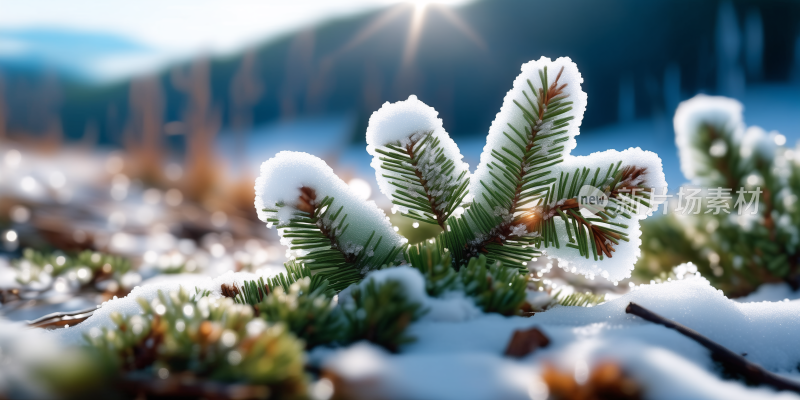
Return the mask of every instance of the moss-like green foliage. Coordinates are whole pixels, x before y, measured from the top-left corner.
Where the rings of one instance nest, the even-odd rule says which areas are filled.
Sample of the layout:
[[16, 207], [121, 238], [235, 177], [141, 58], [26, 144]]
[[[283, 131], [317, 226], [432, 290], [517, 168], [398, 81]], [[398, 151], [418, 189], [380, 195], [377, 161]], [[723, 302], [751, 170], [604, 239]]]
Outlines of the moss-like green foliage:
[[477, 258], [472, 258], [467, 265], [459, 271], [459, 277], [465, 293], [475, 299], [477, 305], [486, 312], [495, 312], [505, 315], [514, 315], [519, 311], [526, 299], [525, 290], [528, 282], [525, 276], [519, 274], [519, 270], [515, 268], [505, 268], [499, 262], [487, 267], [487, 258], [482, 255]]
[[23, 285], [38, 281], [43, 274], [55, 277], [74, 271], [76, 279], [83, 284], [108, 278], [117, 279], [131, 268], [130, 260], [124, 258], [87, 250], [72, 255], [59, 252], [46, 253], [30, 249], [24, 249], [22, 258], [13, 261], [12, 265], [19, 271], [17, 279]]
[[160, 292], [158, 298], [150, 302], [139, 297], [138, 301], [144, 313], [140, 315], [124, 316], [115, 312], [111, 315], [115, 329], [94, 329], [85, 338], [91, 347], [103, 355], [108, 362], [122, 371], [134, 371], [155, 375], [165, 368], [170, 374], [185, 373], [218, 381], [268, 385], [277, 396], [302, 394], [305, 390], [303, 341], [299, 340], [281, 323], [269, 324], [254, 316], [253, 307], [237, 304], [230, 298], [213, 299], [209, 297], [191, 296], [188, 291], [182, 289], [168, 294]]
[[279, 322], [284, 323], [290, 331], [305, 341], [307, 349], [318, 345], [332, 343], [338, 341], [342, 332], [342, 322], [334, 312], [334, 307], [326, 281], [316, 288], [312, 288], [310, 277], [303, 277], [294, 283], [286, 290], [281, 286], [276, 287], [272, 293], [264, 298], [262, 302], [256, 304], [255, 308], [261, 317], [270, 323]]
[[368, 279], [360, 284], [351, 286], [348, 292], [340, 293], [341, 314], [345, 320], [344, 343], [350, 343], [362, 340], [366, 340], [381, 346], [393, 352], [398, 352], [399, 346], [416, 340], [406, 333], [406, 328], [413, 322], [419, 319], [426, 312], [421, 304], [412, 300], [407, 297], [402, 283], [391, 279], [379, 284], [374, 280]]

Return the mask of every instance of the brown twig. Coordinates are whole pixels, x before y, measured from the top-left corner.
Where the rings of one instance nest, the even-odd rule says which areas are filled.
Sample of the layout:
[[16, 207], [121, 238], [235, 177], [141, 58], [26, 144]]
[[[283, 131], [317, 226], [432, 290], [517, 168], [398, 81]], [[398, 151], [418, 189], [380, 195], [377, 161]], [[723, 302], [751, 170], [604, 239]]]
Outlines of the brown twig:
[[728, 371], [739, 374], [751, 381], [771, 386], [776, 389], [793, 391], [800, 394], [800, 383], [783, 377], [766, 370], [760, 366], [747, 360], [742, 356], [730, 350], [693, 330], [674, 321], [665, 318], [643, 307], [631, 302], [626, 308], [626, 313], [635, 315], [648, 321], [673, 329], [697, 342], [709, 350], [713, 359], [721, 363]]
[[300, 194], [296, 208], [307, 213], [313, 214], [316, 208], [316, 194], [314, 189], [304, 186], [300, 188]]
[[644, 188], [640, 186], [644, 180], [644, 176], [648, 168], [631, 165], [623, 168], [621, 174], [620, 181], [611, 191], [609, 195], [610, 198], [618, 198], [620, 193], [630, 193], [634, 196], [634, 191], [645, 191], [650, 189]]
[[89, 318], [98, 308], [90, 308], [88, 309], [69, 312], [57, 312], [49, 314], [33, 320], [27, 321], [28, 326], [36, 328], [41, 328], [64, 327], [65, 324], [75, 325]]
[[409, 157], [412, 161], [412, 165], [414, 172], [422, 187], [432, 211], [436, 218], [437, 222], [442, 229], [446, 229], [444, 211], [439, 209], [435, 196], [431, 195], [431, 191], [428, 185], [428, 181], [423, 177], [422, 172], [418, 167], [418, 163], [415, 159], [415, 154], [414, 147], [420, 140], [412, 140], [406, 147], [406, 151]]

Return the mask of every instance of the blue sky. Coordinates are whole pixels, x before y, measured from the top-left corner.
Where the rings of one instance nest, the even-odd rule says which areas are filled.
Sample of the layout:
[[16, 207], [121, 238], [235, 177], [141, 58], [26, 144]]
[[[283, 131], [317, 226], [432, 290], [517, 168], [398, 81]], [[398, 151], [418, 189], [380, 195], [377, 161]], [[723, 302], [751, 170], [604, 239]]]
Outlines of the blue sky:
[[[75, 73], [102, 79], [113, 79], [157, 68], [171, 62], [199, 54], [228, 54], [240, 50], [248, 45], [328, 19], [360, 13], [400, 3], [426, 3], [432, 0], [67, 0], [0, 0], [0, 61], [31, 61], [46, 62]], [[466, 0], [433, 0], [437, 3], [458, 4]]]

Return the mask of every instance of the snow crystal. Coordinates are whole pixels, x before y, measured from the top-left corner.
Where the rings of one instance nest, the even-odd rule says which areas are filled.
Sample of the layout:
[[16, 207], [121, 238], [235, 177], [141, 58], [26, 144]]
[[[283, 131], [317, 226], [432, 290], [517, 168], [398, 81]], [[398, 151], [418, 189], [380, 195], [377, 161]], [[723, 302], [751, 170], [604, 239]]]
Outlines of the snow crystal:
[[[335, 199], [329, 207], [334, 211], [344, 206], [339, 221], [347, 214], [345, 225], [351, 225], [339, 238], [341, 243], [365, 243], [375, 230], [375, 238], [382, 237], [379, 249], [372, 249], [381, 256], [387, 254], [392, 247], [400, 247], [403, 243], [402, 237], [394, 231], [384, 212], [372, 201], [366, 201], [350, 190], [347, 184], [340, 179], [324, 161], [307, 153], [284, 151], [261, 164], [261, 173], [255, 184], [256, 197], [255, 205], [259, 218], [264, 221], [271, 217], [277, 217], [282, 225], [287, 223], [295, 211], [301, 188], [306, 187], [314, 189], [318, 202], [327, 196]], [[276, 213], [262, 211], [265, 208], [275, 208], [277, 204], [286, 204]], [[283, 230], [279, 228], [279, 234], [283, 235]]]
[[[701, 94], [679, 104], [673, 122], [676, 135], [676, 144], [679, 150], [681, 163], [681, 169], [685, 177], [694, 183], [700, 185], [704, 184], [698, 175], [703, 167], [696, 161], [707, 159], [708, 155], [693, 145], [697, 137], [698, 129], [706, 123], [720, 130], [719, 134], [731, 134], [730, 141], [736, 144], [740, 143], [744, 132], [744, 126], [742, 114], [743, 108], [742, 104], [734, 99], [718, 96], [709, 96]], [[722, 149], [715, 142], [710, 149], [712, 153], [722, 153]]]
[[[395, 192], [398, 188], [392, 184], [384, 175], [398, 175], [382, 168], [381, 155], [376, 150], [388, 144], [398, 145], [404, 147], [431, 131], [432, 137], [438, 139], [444, 156], [454, 162], [454, 168], [450, 176], [456, 178], [466, 171], [465, 177], [469, 177], [469, 165], [462, 161], [462, 156], [457, 145], [444, 129], [441, 119], [437, 118], [438, 112], [418, 99], [412, 94], [407, 100], [394, 103], [387, 102], [378, 110], [374, 112], [370, 118], [366, 134], [367, 150], [373, 157], [371, 164], [375, 171], [380, 190], [391, 199], [397, 198]], [[424, 179], [432, 184], [438, 184], [448, 177], [441, 174], [441, 165], [433, 162], [433, 152], [427, 151], [418, 165]], [[396, 206], [402, 213], [407, 213], [408, 209], [402, 206]], [[437, 197], [441, 192], [432, 194]]]

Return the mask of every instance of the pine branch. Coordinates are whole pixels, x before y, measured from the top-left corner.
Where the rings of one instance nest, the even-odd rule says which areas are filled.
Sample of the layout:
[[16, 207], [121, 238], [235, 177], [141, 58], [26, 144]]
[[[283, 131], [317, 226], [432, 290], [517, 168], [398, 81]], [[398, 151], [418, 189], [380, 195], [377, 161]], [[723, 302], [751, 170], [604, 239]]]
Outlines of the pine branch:
[[447, 221], [456, 209], [461, 206], [469, 191], [470, 176], [468, 166], [464, 163], [457, 146], [444, 129], [436, 111], [412, 95], [407, 100], [385, 104], [371, 116], [366, 135], [368, 145], [367, 150], [373, 157], [372, 165], [375, 169], [380, 189], [406, 217], [446, 229]]
[[307, 292], [315, 292], [318, 290], [322, 290], [321, 294], [331, 297], [335, 296], [335, 291], [329, 287], [330, 285], [329, 281], [320, 274], [312, 274], [310, 270], [304, 265], [293, 259], [284, 263], [287, 273], [282, 272], [273, 277], [265, 279], [261, 276], [256, 280], [245, 280], [240, 287], [235, 282], [231, 284], [222, 284], [221, 289], [223, 296], [233, 298], [236, 303], [241, 304], [248, 304], [254, 307], [261, 302], [278, 288], [282, 288], [283, 292], [289, 292], [294, 284], [301, 281], [305, 278], [309, 278]]
[[335, 314], [332, 301], [333, 293], [328, 289], [327, 281], [323, 281], [314, 288], [313, 278], [306, 276], [292, 283], [288, 288], [281, 285], [275, 285], [273, 291], [254, 307], [260, 316], [270, 323], [282, 323], [299, 338], [304, 340], [307, 349], [324, 344], [328, 344], [338, 341], [341, 336], [342, 326], [340, 318]]
[[[548, 83], [547, 65], [539, 73], [541, 87], [537, 90], [529, 79], [527, 83], [531, 91], [522, 90], [528, 104], [514, 103], [523, 113], [527, 126], [517, 127], [509, 124], [510, 131], [502, 133], [514, 146], [491, 150], [492, 161], [488, 163], [490, 182], [480, 182], [485, 191], [480, 202], [476, 202], [465, 215], [471, 227], [482, 233], [480, 237], [468, 237], [463, 229], [451, 235], [449, 242], [456, 242], [461, 238], [465, 238], [465, 258], [484, 254], [492, 262], [498, 261], [524, 270], [531, 259], [543, 255], [537, 248], [555, 239], [554, 245], [558, 246], [556, 237], [548, 232], [553, 223], [540, 220], [541, 212], [536, 213], [536, 207], [551, 195], [556, 178], [548, 177], [551, 167], [563, 161], [563, 145], [557, 146], [569, 139], [566, 128], [573, 116], [561, 117], [572, 109], [572, 104], [564, 90], [568, 85], [560, 82], [563, 66], [552, 82]], [[474, 211], [482, 202], [495, 214], [493, 218], [481, 207]], [[523, 210], [522, 206], [535, 207]]]
[[468, 191], [469, 180], [468, 171], [464, 170], [458, 176], [454, 175], [455, 161], [446, 157], [440, 143], [440, 139], [433, 136], [433, 131], [411, 135], [407, 144], [389, 144], [381, 148], [375, 148], [376, 152], [385, 157], [380, 157], [381, 167], [386, 173], [382, 175], [396, 188], [391, 197], [393, 204], [409, 209], [403, 215], [422, 222], [439, 225], [442, 229], [446, 229], [446, 222], [456, 208], [460, 206]]
[[[688, 248], [685, 252], [686, 260], [695, 263], [708, 279], [731, 296], [744, 295], [766, 282], [785, 281], [794, 287], [800, 287], [800, 247], [796, 227], [800, 222], [796, 199], [800, 191], [797, 178], [800, 174], [793, 152], [782, 145], [785, 138], [776, 133], [768, 133], [757, 127], [746, 127], [742, 118], [742, 106], [737, 100], [700, 95], [680, 104], [675, 116], [675, 130], [684, 174], [696, 184], [705, 186], [731, 189], [730, 200], [720, 199], [730, 207], [717, 215], [711, 214], [690, 215], [663, 218], [663, 226], [654, 226], [643, 232], [643, 252], [650, 260], [661, 256], [659, 247], [666, 239], [653, 237], [654, 233], [669, 229], [678, 231], [684, 239], [671, 241]], [[758, 198], [757, 213], [754, 205], [747, 212], [739, 201], [752, 202]], [[736, 194], [741, 189], [747, 191], [757, 189], [761, 192]], [[741, 212], [739, 217], [734, 219], [734, 213]]]
[[[311, 273], [328, 280], [332, 289], [338, 291], [360, 280], [365, 272], [376, 267], [393, 263], [396, 257], [404, 250], [404, 246], [394, 246], [382, 257], [374, 255], [384, 237], [375, 237], [375, 230], [364, 244], [341, 243], [340, 238], [350, 226], [346, 223], [348, 214], [342, 214], [344, 205], [334, 211], [334, 198], [328, 197], [318, 200], [314, 189], [302, 186], [294, 214], [287, 224], [278, 225], [278, 229], [284, 229], [283, 237], [289, 240], [289, 249], [295, 251], [301, 251], [306, 253], [297, 257], [297, 261], [304, 264]], [[269, 218], [268, 222], [281, 223], [277, 218]], [[265, 209], [264, 211], [277, 213], [277, 209]]]
[[452, 266], [452, 258], [449, 251], [441, 251], [434, 245], [423, 243], [422, 245], [409, 247], [406, 254], [406, 259], [411, 265], [422, 273], [425, 279], [427, 293], [431, 296], [438, 297], [449, 291], [454, 291], [460, 289], [458, 275]]

